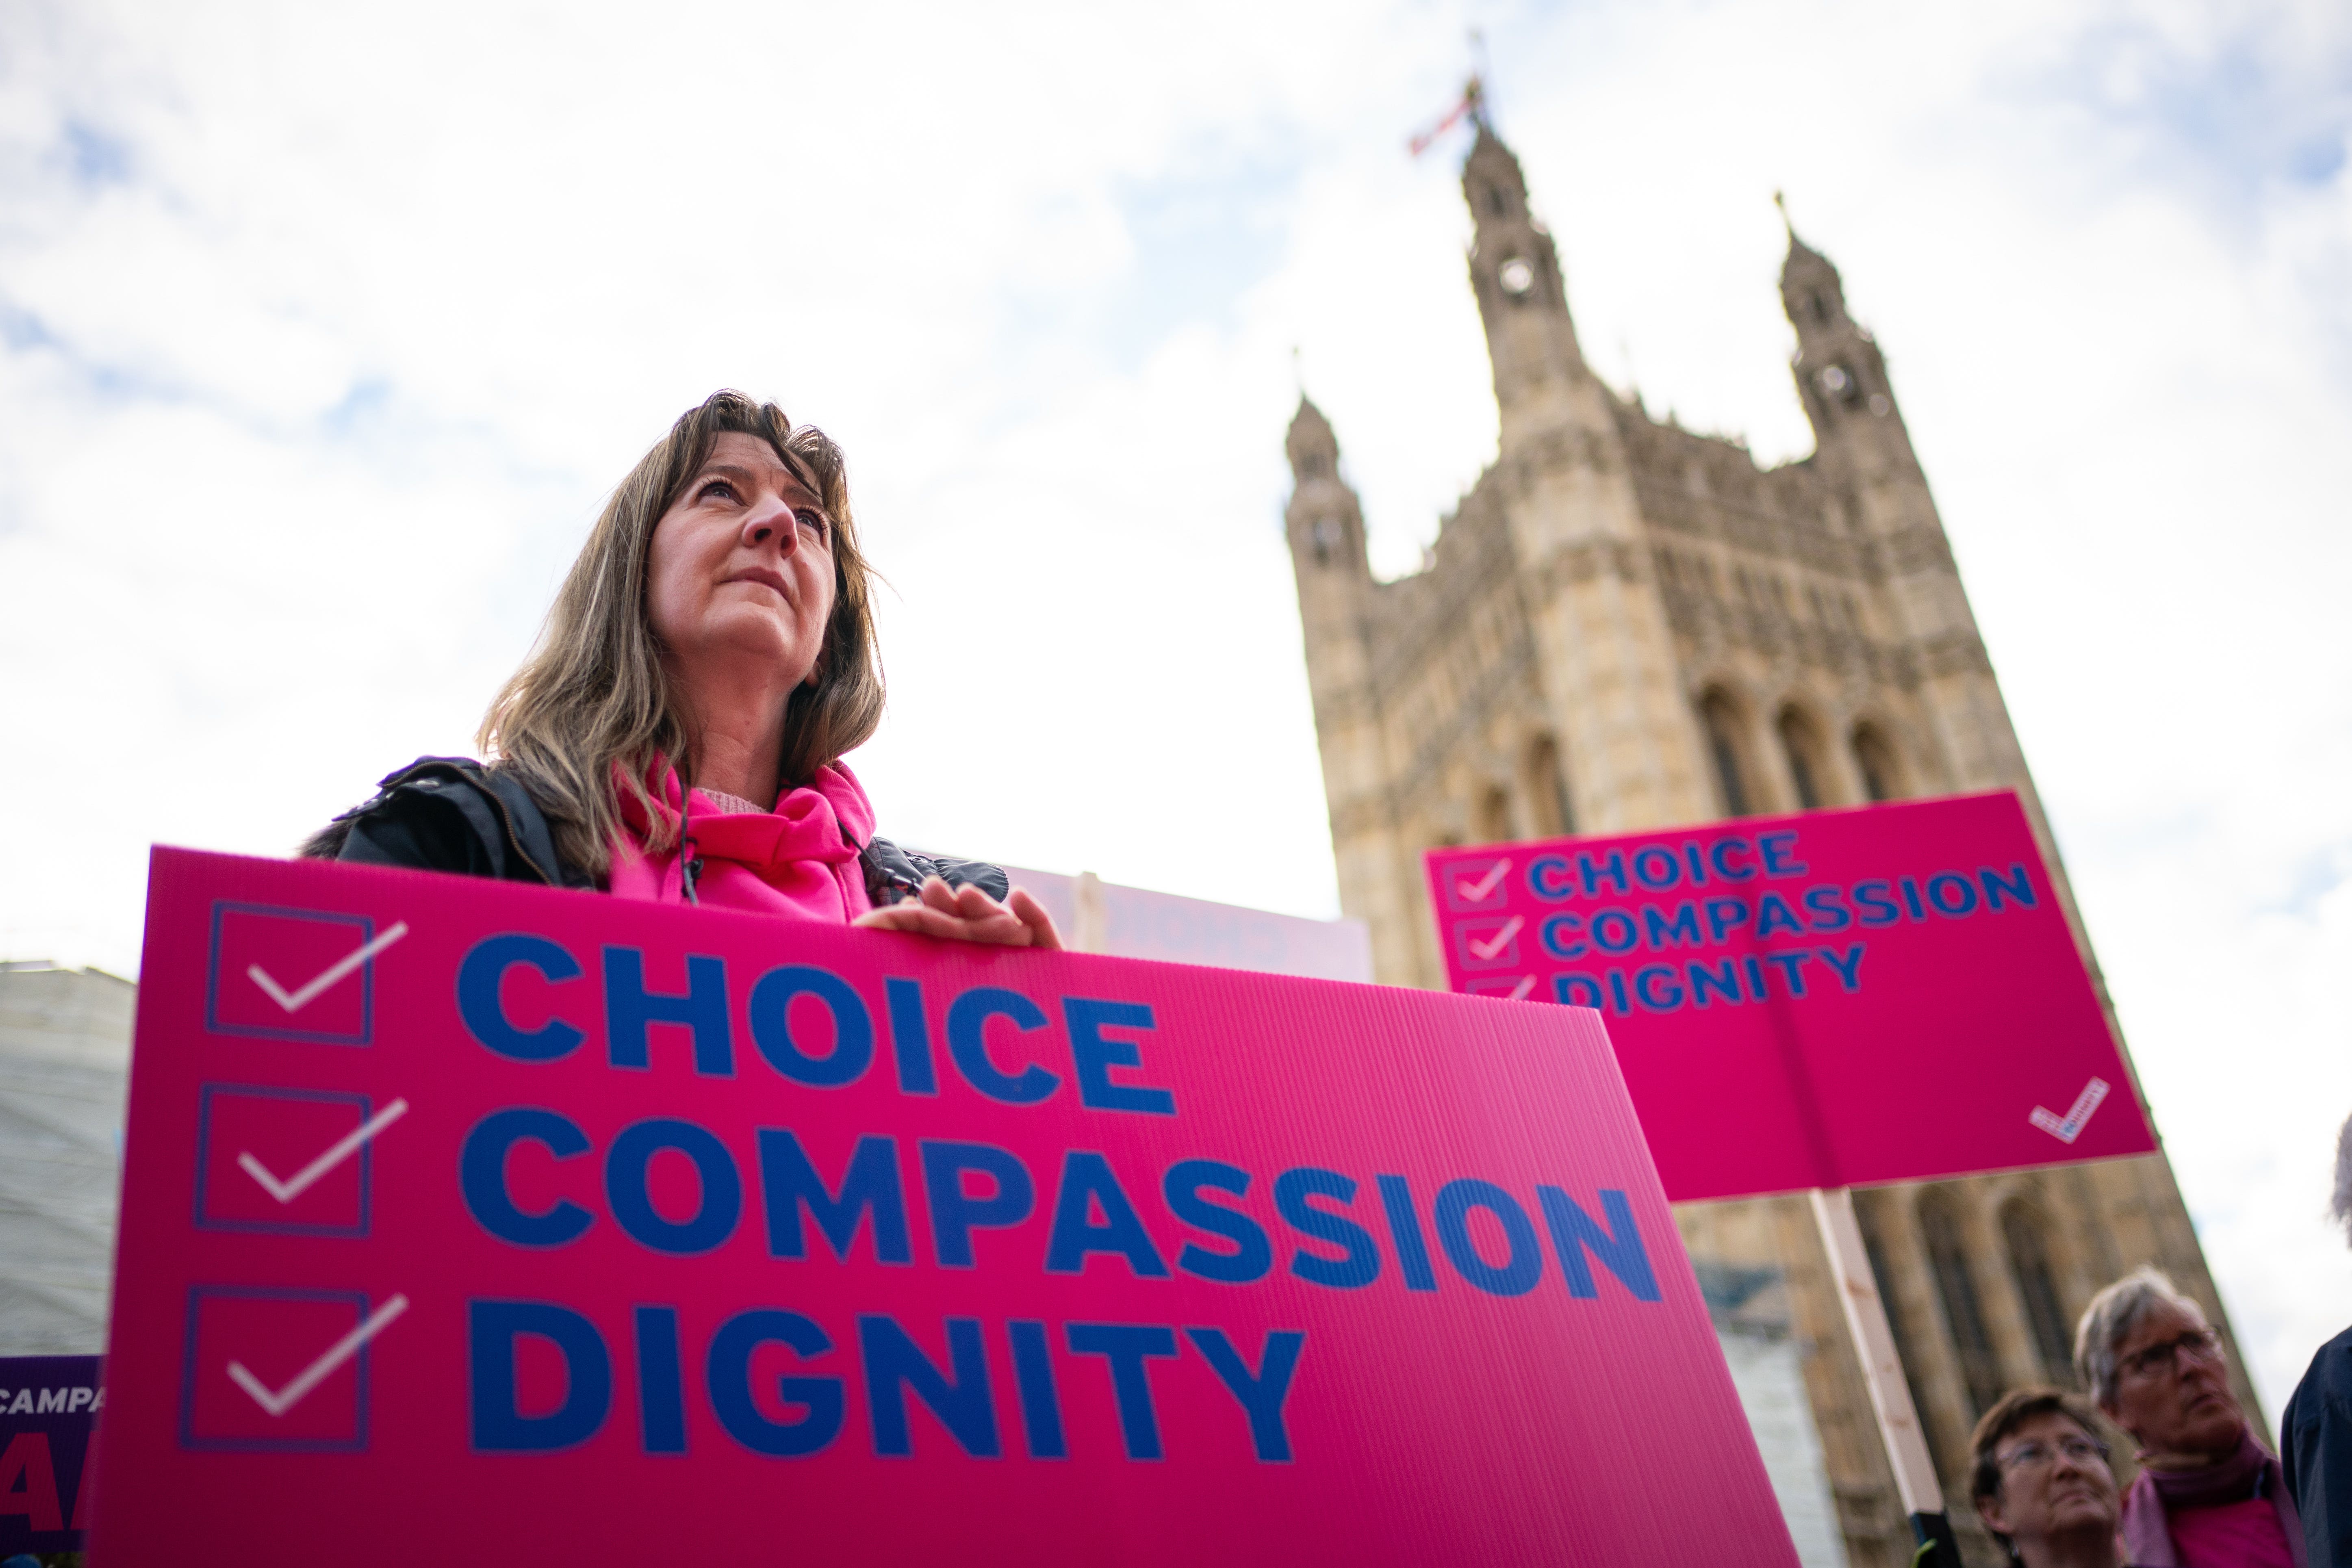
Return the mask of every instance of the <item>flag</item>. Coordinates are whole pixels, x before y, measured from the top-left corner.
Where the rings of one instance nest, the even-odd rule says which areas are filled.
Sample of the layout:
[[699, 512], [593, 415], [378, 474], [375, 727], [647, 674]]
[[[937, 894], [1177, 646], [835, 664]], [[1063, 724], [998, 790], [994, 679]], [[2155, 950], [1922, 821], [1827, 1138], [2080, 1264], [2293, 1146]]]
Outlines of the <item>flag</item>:
[[1418, 157], [1449, 130], [1466, 117], [1475, 117], [1479, 114], [1482, 101], [1482, 88], [1479, 79], [1474, 74], [1465, 85], [1462, 98], [1434, 124], [1425, 131], [1412, 137], [1409, 142], [1410, 155]]

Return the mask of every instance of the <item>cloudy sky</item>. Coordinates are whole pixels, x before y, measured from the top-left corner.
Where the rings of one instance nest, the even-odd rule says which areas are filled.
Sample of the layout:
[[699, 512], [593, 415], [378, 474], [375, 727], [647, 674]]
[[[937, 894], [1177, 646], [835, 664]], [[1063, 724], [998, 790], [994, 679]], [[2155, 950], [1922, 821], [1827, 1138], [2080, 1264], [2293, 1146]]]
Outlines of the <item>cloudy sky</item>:
[[1884, 345], [2183, 1185], [2273, 1415], [2316, 1343], [2352, 1320], [2352, 1258], [2324, 1219], [2329, 1145], [2352, 1100], [2352, 21], [2333, 4], [1885, 5], [1857, 1], [1006, 7], [170, 5], [0, 3], [0, 954], [134, 968], [150, 841], [277, 854], [412, 755], [462, 751], [609, 487], [680, 409], [724, 384], [774, 396], [848, 447], [869, 552], [884, 568], [892, 718], [858, 761], [896, 837], [971, 854], [1309, 915], [1338, 911], [1279, 510], [1297, 374], [1335, 420], [1386, 571], [1406, 571], [1496, 440], [1483, 346], [1464, 278], [1455, 143], [1409, 160], [1404, 138], [1446, 105], [1484, 29], [1498, 117], [1558, 237], [1587, 354], [1616, 384], [1780, 460], [1807, 450], [1776, 293], [1779, 188]]

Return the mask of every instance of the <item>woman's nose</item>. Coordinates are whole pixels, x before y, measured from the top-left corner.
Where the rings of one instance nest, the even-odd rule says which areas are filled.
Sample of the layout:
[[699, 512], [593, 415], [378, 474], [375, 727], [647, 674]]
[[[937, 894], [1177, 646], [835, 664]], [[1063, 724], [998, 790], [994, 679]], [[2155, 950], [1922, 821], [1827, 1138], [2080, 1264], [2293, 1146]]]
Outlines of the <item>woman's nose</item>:
[[799, 531], [793, 510], [782, 499], [775, 497], [762, 497], [746, 514], [741, 531], [742, 542], [755, 546], [772, 545], [787, 557], [797, 548]]

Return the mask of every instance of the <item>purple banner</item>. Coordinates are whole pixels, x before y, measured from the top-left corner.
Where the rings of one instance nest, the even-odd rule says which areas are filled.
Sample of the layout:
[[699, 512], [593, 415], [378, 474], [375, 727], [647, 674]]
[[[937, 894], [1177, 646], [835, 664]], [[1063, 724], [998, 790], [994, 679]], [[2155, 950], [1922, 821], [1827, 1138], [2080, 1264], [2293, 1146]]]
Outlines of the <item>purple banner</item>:
[[96, 1355], [0, 1358], [0, 1556], [29, 1552], [50, 1552], [82, 1549], [90, 1508], [91, 1438], [104, 1401], [103, 1358]]

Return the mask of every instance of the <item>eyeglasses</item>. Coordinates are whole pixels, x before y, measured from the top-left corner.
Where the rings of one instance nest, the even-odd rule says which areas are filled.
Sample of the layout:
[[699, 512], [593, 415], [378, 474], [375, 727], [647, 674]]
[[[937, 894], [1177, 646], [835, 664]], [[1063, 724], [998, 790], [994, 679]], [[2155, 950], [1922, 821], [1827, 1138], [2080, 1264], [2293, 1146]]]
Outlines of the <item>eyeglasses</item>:
[[2201, 1327], [2120, 1358], [2120, 1370], [2135, 1378], [2146, 1378], [2178, 1370], [2178, 1357], [2184, 1353], [2202, 1362], [2217, 1363], [2222, 1358], [2220, 1337], [2210, 1327]]
[[2060, 1455], [2079, 1465], [2087, 1465], [2095, 1459], [2104, 1463], [2110, 1452], [2105, 1444], [2085, 1436], [2068, 1436], [2059, 1440], [2054, 1448], [2040, 1441], [2030, 1441], [2020, 1445], [1997, 1459], [1997, 1467], [2003, 1470], [2021, 1470], [2038, 1468], [2051, 1464]]

